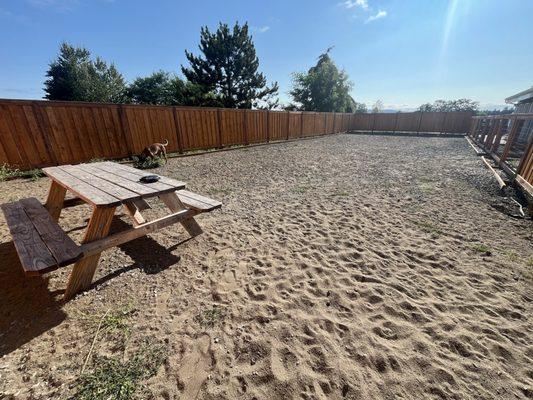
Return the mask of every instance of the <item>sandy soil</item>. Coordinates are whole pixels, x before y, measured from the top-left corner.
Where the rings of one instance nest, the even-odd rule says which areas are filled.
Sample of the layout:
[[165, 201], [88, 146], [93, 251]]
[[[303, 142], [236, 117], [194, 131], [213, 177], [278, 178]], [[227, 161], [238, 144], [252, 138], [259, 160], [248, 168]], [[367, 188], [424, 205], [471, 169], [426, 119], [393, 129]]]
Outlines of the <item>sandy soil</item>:
[[[167, 359], [154, 376], [144, 382], [145, 392], [162, 399], [502, 399], [533, 398], [533, 223], [508, 216], [517, 209], [497, 191], [497, 185], [464, 139], [339, 135], [176, 159], [157, 172], [187, 181], [191, 190], [222, 200], [224, 209], [197, 217], [206, 233], [189, 242], [183, 228], [176, 226], [103, 253], [93, 288], [65, 305], [58, 302], [70, 268], [52, 272], [46, 279], [22, 277], [4, 222], [0, 218], [0, 398], [68, 398], [76, 392], [76, 383], [97, 329], [88, 319], [98, 320], [108, 309], [119, 310], [131, 303], [135, 310], [125, 318], [129, 333], [120, 346], [112, 346], [114, 334], [103, 333], [95, 342], [93, 353], [126, 359], [144, 339], [164, 343]], [[0, 183], [0, 203], [32, 195], [44, 200], [49, 180], [20, 181]], [[59, 223], [79, 239], [90, 210], [84, 206], [65, 210]], [[128, 218], [123, 216], [113, 228], [123, 227]], [[153, 214], [164, 211], [155, 202]]]

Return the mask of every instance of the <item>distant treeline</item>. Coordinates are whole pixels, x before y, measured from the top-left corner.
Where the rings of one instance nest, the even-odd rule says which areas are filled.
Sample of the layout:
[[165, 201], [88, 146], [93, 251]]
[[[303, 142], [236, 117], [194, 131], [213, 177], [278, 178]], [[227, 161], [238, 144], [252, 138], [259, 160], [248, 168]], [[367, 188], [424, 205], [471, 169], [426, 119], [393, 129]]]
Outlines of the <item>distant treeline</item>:
[[[268, 83], [264, 74], [259, 71], [259, 62], [248, 24], [241, 25], [237, 22], [232, 28], [221, 22], [215, 32], [211, 32], [208, 27], [202, 27], [200, 34], [200, 55], [185, 50], [188, 66], [180, 66], [182, 75], [161, 70], [144, 77], [139, 77], [128, 84], [113, 62], [109, 64], [99, 57], [92, 58], [89, 50], [83, 47], [75, 47], [67, 43], [62, 43], [57, 58], [49, 64], [44, 84], [45, 98], [51, 100], [98, 102], [128, 104], [173, 105], [250, 109], [280, 109], [302, 111], [364, 113], [368, 111], [366, 105], [355, 101], [350, 93], [354, 85], [345, 71], [338, 68], [330, 56], [331, 47], [318, 57], [317, 63], [305, 72], [292, 73], [292, 85], [289, 93], [291, 100], [290, 104], [281, 105], [278, 96], [279, 88], [277, 82]], [[479, 103], [466, 99], [449, 101], [440, 100], [420, 106], [419, 111], [468, 111], [479, 112]], [[371, 108], [371, 112], [382, 112], [383, 102], [378, 99]]]

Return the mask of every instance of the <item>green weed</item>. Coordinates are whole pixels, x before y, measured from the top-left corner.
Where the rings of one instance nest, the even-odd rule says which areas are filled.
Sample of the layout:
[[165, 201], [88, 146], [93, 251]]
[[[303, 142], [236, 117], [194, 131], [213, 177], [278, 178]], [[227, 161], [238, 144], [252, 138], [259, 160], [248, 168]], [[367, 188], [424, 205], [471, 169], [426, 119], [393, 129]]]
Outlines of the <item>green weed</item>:
[[20, 172], [18, 169], [14, 169], [12, 168], [8, 165], [4, 163], [5, 164], [0, 165], [0, 181], [4, 181], [13, 177], [18, 177]]
[[142, 158], [135, 156], [132, 157], [133, 161], [133, 165], [135, 168], [142, 169], [148, 169], [157, 168], [162, 166], [166, 163], [165, 162], [162, 158], [156, 156], [154, 157]]
[[134, 314], [136, 310], [132, 303], [128, 303], [117, 310], [108, 312], [102, 316], [103, 315], [92, 315], [82, 314], [82, 319], [87, 320], [93, 329], [100, 325], [100, 330], [104, 333], [117, 333], [121, 334], [125, 337], [129, 336], [131, 329], [128, 319]]
[[438, 226], [430, 221], [426, 220], [421, 220], [423, 221], [414, 221], [415, 224], [425, 232], [428, 233], [435, 235], [441, 235], [443, 232]]
[[489, 246], [482, 243], [477, 243], [469, 245], [470, 248], [475, 251], [481, 253], [489, 253], [491, 252], [491, 248]]
[[39, 178], [44, 176], [44, 175], [43, 171], [39, 168], [35, 168], [27, 171], [23, 171], [19, 172], [18, 176], [24, 178], [30, 179], [33, 181], [37, 181]]
[[81, 400], [107, 400], [112, 399], [117, 400], [130, 399], [144, 387], [141, 382], [155, 375], [157, 371], [167, 358], [167, 349], [163, 344], [146, 342], [142, 344], [138, 351], [126, 361], [121, 360], [117, 358], [99, 357], [95, 357], [93, 371], [84, 374], [80, 377], [76, 386], [76, 393], [74, 398]]
[[197, 314], [194, 318], [194, 320], [204, 327], [208, 327], [213, 328], [224, 316], [224, 311], [218, 308], [214, 307], [213, 308], [205, 310]]
[[519, 255], [513, 250], [503, 250], [502, 253], [508, 257], [510, 261], [515, 262], [519, 260]]

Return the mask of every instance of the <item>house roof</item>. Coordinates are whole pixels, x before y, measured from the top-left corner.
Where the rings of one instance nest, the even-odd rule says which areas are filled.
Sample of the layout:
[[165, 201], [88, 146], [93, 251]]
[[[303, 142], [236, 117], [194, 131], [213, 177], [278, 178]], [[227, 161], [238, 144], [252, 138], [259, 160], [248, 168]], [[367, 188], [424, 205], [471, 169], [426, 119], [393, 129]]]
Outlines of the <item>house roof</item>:
[[533, 85], [532, 87], [516, 94], [509, 97], [505, 99], [505, 102], [509, 104], [513, 104], [523, 102], [530, 99], [533, 101]]

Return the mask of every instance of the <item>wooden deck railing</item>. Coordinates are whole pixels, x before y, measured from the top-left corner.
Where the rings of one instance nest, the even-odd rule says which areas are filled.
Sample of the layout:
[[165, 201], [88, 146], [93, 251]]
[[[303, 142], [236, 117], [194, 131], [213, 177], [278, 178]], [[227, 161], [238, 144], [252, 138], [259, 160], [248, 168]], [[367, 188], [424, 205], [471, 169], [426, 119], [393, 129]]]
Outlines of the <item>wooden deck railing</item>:
[[147, 145], [168, 139], [168, 152], [183, 152], [292, 139], [350, 131], [377, 132], [433, 132], [441, 134], [455, 133], [466, 134], [469, 128], [471, 113], [451, 112], [432, 112], [361, 114], [251, 110], [111, 104], [77, 102], [14, 100], [0, 100], [0, 166], [4, 164], [23, 170], [39, 167], [85, 162], [97, 158], [117, 159], [139, 154]]
[[526, 114], [516, 114], [481, 116], [472, 118], [471, 127], [469, 135], [475, 143], [492, 157], [498, 166], [504, 170], [508, 176], [533, 197], [533, 113]]

